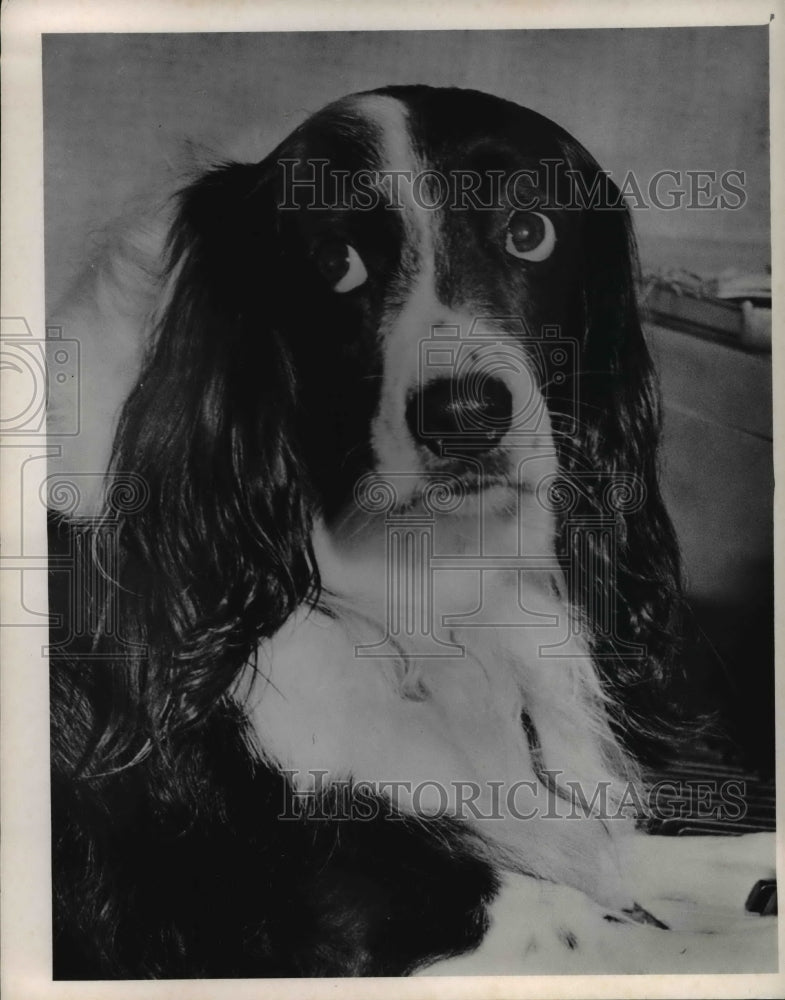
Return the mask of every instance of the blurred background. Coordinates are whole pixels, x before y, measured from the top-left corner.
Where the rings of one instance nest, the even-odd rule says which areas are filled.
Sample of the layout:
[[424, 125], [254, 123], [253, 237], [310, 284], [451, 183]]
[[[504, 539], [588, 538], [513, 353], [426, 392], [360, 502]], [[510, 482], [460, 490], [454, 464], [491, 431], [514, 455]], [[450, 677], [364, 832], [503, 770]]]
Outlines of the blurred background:
[[644, 186], [657, 171], [744, 171], [744, 205], [737, 209], [632, 207], [640, 242], [651, 345], [661, 368], [665, 406], [664, 487], [683, 547], [695, 621], [687, 665], [700, 685], [703, 701], [719, 710], [716, 746], [725, 760], [763, 774], [773, 766], [773, 635], [771, 366], [767, 323], [769, 246], [768, 31], [763, 26], [669, 29], [228, 34], [44, 35], [46, 282], [50, 310], [75, 277], [91, 238], [133, 198], [162, 190], [185, 141], [258, 160], [309, 113], [345, 93], [393, 83], [423, 83], [479, 88], [534, 108], [573, 132], [619, 183], [631, 170]]

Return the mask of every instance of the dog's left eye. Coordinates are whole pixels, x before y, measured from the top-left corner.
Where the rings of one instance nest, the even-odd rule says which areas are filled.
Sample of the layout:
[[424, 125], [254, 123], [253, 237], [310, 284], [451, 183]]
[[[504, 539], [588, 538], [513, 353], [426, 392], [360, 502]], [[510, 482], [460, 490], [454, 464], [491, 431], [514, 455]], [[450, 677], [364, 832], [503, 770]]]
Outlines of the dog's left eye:
[[363, 284], [367, 278], [367, 272], [362, 260], [353, 246], [336, 240], [322, 245], [316, 252], [315, 257], [317, 266], [320, 272], [337, 293], [344, 293], [352, 290]]
[[508, 220], [505, 247], [506, 251], [516, 258], [535, 262], [545, 260], [553, 251], [556, 241], [556, 234], [552, 221], [546, 216], [538, 212], [524, 211], [514, 211]]

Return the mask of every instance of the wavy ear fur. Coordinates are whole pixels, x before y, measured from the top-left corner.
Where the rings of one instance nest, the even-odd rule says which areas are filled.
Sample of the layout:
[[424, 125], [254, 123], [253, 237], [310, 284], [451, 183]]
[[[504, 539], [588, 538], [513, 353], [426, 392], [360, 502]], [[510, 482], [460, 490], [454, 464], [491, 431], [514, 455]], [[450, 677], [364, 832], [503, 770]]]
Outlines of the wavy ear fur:
[[[295, 444], [296, 383], [284, 342], [278, 331], [279, 312], [275, 300], [279, 266], [274, 205], [263, 164], [218, 166], [183, 192], [169, 242], [167, 300], [140, 376], [122, 412], [115, 441], [111, 471], [142, 477], [147, 498], [137, 511], [124, 515], [120, 524], [121, 563], [119, 576], [120, 636], [144, 652], [125, 660], [126, 705], [115, 697], [104, 733], [129, 733], [128, 712], [140, 704], [147, 717], [138, 720], [148, 742], [202, 717], [231, 687], [244, 665], [254, 658], [259, 637], [274, 633], [317, 583], [311, 552], [308, 488]], [[105, 629], [98, 639], [98, 650], [112, 650], [118, 640]]]
[[[640, 322], [636, 298], [637, 251], [629, 213], [615, 185], [606, 177], [598, 199], [583, 211], [579, 269], [584, 278], [576, 310], [583, 335], [577, 374], [566, 390], [575, 426], [562, 439], [562, 467], [568, 484], [572, 478], [576, 503], [562, 524], [560, 541], [575, 604], [582, 609], [594, 638], [594, 650], [601, 672], [612, 686], [627, 692], [623, 700], [634, 716], [636, 698], [646, 705], [640, 717], [659, 723], [652, 711], [653, 690], [663, 690], [674, 678], [681, 631], [682, 597], [680, 560], [676, 535], [660, 494], [657, 460], [661, 421], [658, 384]], [[599, 165], [572, 139], [566, 144], [568, 165], [581, 173], [588, 191], [600, 173]], [[632, 474], [639, 503], [609, 505], [608, 485]], [[613, 520], [613, 533], [597, 531], [590, 521], [598, 516]]]

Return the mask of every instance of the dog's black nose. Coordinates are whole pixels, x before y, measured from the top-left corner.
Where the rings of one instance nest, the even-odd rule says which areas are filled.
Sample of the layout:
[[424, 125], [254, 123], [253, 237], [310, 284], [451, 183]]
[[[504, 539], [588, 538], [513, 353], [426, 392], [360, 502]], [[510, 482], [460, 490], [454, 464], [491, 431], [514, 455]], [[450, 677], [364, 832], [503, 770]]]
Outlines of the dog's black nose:
[[488, 376], [482, 378], [442, 378], [430, 382], [410, 397], [406, 409], [407, 425], [415, 441], [424, 445], [436, 455], [442, 455], [448, 446], [470, 447], [473, 454], [488, 452], [498, 446], [510, 428], [512, 421], [512, 395], [504, 382], [497, 378]]

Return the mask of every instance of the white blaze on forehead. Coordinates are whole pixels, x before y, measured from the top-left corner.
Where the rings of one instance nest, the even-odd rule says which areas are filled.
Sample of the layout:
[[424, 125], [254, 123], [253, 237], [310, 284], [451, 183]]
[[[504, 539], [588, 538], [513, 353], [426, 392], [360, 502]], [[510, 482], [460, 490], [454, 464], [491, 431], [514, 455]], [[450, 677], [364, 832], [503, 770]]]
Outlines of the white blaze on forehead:
[[[437, 370], [431, 362], [425, 363], [427, 345], [435, 343], [461, 349], [461, 357], [475, 360], [475, 372], [487, 371], [489, 350], [506, 363], [492, 365], [496, 377], [504, 381], [511, 392], [517, 431], [526, 433], [526, 454], [550, 441], [550, 426], [541, 394], [525, 361], [523, 348], [491, 319], [484, 324], [486, 334], [498, 333], [501, 349], [477, 327], [478, 316], [466, 308], [455, 310], [440, 300], [436, 284], [435, 252], [439, 244], [439, 225], [444, 213], [422, 206], [421, 197], [428, 197], [427, 187], [414, 183], [417, 176], [430, 168], [414, 147], [406, 105], [386, 95], [370, 95], [357, 98], [351, 110], [362, 118], [376, 134], [377, 170], [398, 175], [396, 203], [400, 204], [405, 236], [400, 256], [415, 266], [406, 269], [409, 280], [404, 294], [382, 323], [380, 331], [383, 342], [383, 374], [378, 408], [371, 426], [371, 442], [378, 472], [423, 472], [423, 459], [408, 428], [406, 416], [407, 403], [413, 392], [428, 378], [448, 378], [455, 372], [452, 366]], [[391, 190], [389, 180], [378, 186], [382, 192]], [[520, 455], [510, 452], [511, 469]], [[542, 435], [536, 431], [542, 424]]]
[[[407, 109], [401, 101], [385, 95], [369, 95], [357, 99], [357, 109], [364, 119], [377, 128], [379, 135], [379, 169], [394, 176], [392, 189], [402, 207], [407, 238], [416, 246], [421, 270], [432, 269], [432, 244], [431, 228], [433, 214], [418, 204], [414, 196], [414, 184], [416, 176], [426, 168], [413, 147]], [[391, 181], [387, 180], [381, 186], [382, 190], [390, 190]]]
[[[405, 404], [407, 393], [417, 381], [420, 342], [425, 338], [439, 308], [435, 290], [434, 237], [435, 213], [418, 204], [415, 194], [415, 177], [427, 167], [414, 149], [406, 105], [396, 99], [382, 95], [368, 95], [357, 99], [356, 111], [378, 131], [379, 170], [398, 173], [398, 199], [401, 205], [405, 244], [401, 249], [401, 260], [411, 259], [416, 269], [416, 275], [403, 306], [381, 331], [384, 339], [384, 374], [378, 411], [372, 429], [372, 443], [380, 468], [414, 469], [419, 467], [405, 426]], [[389, 180], [381, 187], [389, 189]]]

